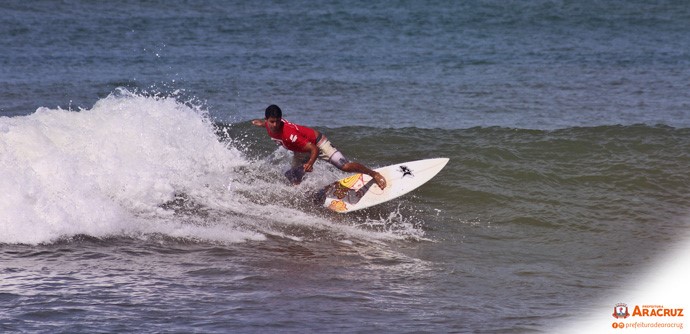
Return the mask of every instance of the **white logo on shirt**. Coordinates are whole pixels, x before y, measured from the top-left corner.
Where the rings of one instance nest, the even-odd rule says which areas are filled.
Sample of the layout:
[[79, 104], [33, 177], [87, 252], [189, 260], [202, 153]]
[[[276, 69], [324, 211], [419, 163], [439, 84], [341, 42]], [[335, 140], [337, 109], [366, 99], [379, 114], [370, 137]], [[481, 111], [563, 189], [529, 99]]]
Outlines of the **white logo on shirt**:
[[290, 139], [293, 143], [296, 142], [298, 137], [296, 137], [298, 136], [294, 134], [290, 136]]

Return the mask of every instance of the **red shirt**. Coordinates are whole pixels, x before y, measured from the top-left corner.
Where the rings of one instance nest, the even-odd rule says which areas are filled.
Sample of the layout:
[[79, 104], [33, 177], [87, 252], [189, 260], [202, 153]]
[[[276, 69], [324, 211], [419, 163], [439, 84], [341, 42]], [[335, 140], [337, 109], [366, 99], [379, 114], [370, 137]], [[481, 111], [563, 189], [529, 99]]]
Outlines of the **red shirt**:
[[316, 132], [312, 129], [308, 127], [292, 123], [282, 118], [281, 120], [283, 124], [282, 129], [279, 133], [273, 133], [269, 130], [267, 122], [265, 126], [269, 136], [276, 142], [289, 150], [299, 152], [305, 152], [309, 151], [304, 147], [309, 143], [316, 145], [316, 138], [317, 140]]

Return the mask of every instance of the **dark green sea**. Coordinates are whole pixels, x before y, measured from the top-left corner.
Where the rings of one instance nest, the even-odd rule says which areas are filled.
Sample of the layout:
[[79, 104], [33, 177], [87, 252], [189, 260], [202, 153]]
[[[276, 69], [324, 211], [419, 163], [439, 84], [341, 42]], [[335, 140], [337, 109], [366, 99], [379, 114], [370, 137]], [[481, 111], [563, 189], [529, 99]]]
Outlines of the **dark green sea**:
[[[619, 332], [611, 309], [618, 303], [648, 303], [690, 309], [683, 285], [671, 285], [653, 298], [643, 294], [646, 280], [656, 272], [678, 280], [687, 274], [659, 270], [672, 259], [686, 264], [690, 219], [690, 25], [690, 5], [682, 1], [642, 2], [561, 1], [291, 2], [263, 1], [247, 2], [171, 2], [11, 1], [0, 4], [0, 217], [0, 331], [4, 333], [160, 333], [303, 332], [487, 333]], [[249, 125], [270, 104], [279, 104], [287, 120], [319, 129], [349, 158], [372, 167], [445, 156], [451, 161], [434, 179], [405, 197], [343, 216], [315, 207], [307, 195], [346, 174], [321, 161], [300, 186], [290, 186], [282, 174], [289, 168], [290, 153], [272, 144], [265, 131]], [[588, 321], [590, 312], [605, 320]]]

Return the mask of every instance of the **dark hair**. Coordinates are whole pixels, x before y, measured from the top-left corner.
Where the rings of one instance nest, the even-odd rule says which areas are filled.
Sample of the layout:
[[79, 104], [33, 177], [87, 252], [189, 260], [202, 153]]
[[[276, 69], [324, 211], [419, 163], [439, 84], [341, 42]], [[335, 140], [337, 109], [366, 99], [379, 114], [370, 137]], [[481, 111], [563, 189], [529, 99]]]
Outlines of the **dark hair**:
[[265, 113], [265, 118], [267, 119], [270, 117], [274, 117], [278, 119], [282, 119], [282, 112], [280, 108], [276, 105], [271, 105], [266, 108]]

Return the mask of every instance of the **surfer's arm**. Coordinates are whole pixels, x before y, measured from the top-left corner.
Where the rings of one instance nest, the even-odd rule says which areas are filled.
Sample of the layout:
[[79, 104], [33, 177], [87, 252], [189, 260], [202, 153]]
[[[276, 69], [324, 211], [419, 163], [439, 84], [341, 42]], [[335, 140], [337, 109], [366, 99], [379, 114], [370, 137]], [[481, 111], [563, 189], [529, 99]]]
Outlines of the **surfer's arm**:
[[308, 150], [310, 154], [309, 160], [303, 165], [305, 172], [309, 172], [313, 171], [313, 166], [317, 159], [319, 154], [319, 150], [317, 146], [312, 143], [309, 142], [303, 147]]
[[260, 119], [256, 119], [251, 121], [252, 124], [259, 127], [265, 127], [265, 120]]

